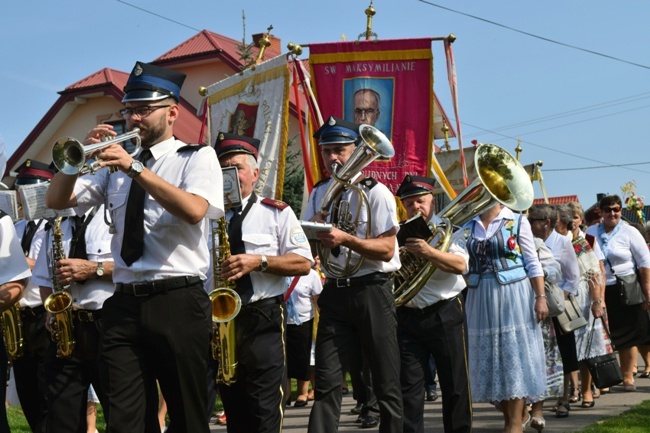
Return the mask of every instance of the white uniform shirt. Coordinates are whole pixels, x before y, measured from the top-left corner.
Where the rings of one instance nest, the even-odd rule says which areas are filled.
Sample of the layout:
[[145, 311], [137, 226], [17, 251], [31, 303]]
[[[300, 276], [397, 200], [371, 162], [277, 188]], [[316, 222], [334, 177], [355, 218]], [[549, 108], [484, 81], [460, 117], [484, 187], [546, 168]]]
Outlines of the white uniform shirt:
[[[148, 281], [178, 276], [196, 275], [205, 280], [209, 265], [209, 256], [206, 239], [208, 219], [192, 225], [178, 219], [147, 194], [145, 201], [144, 219], [145, 231], [143, 256], [129, 267], [125, 264], [120, 255], [124, 233], [124, 223], [128, 197], [132, 180], [126, 174], [119, 172], [108, 175], [108, 170], [99, 170], [96, 175], [79, 177], [74, 189], [81, 214], [96, 204], [102, 204], [106, 200], [115, 229], [112, 246], [115, 264], [113, 279], [114, 283], [130, 283], [138, 281]], [[209, 204], [206, 218], [220, 218], [223, 214], [223, 192], [222, 173], [214, 150], [210, 147], [203, 147], [195, 151], [176, 152], [186, 144], [173, 138], [154, 145], [151, 149], [152, 157], [147, 162], [147, 167], [170, 184], [206, 199]]]
[[[33, 308], [42, 304], [39, 286], [30, 279], [24, 290], [23, 296], [20, 302], [21, 307], [28, 307]], [[45, 220], [34, 221], [38, 226], [31, 243], [28, 258], [36, 260], [42, 245], [45, 240], [46, 234], [44, 229], [46, 224]], [[21, 243], [28, 222], [27, 220], [21, 220], [15, 223], [16, 232]]]
[[[291, 208], [287, 207], [283, 210], [261, 203], [262, 198], [258, 196], [242, 222], [242, 239], [244, 243], [246, 253], [270, 256], [279, 256], [291, 253], [307, 258], [313, 264], [313, 259], [307, 239], [297, 218]], [[252, 271], [250, 275], [254, 293], [249, 302], [252, 302], [284, 294], [287, 287], [285, 276], [276, 275], [265, 272]], [[212, 281], [213, 277], [212, 266], [204, 287], [209, 292], [214, 289]], [[250, 196], [243, 200], [242, 209], [246, 209]], [[233, 211], [228, 211], [225, 216], [228, 222], [232, 217]]]
[[474, 227], [474, 237], [479, 240], [483, 240], [492, 236], [500, 229], [502, 220], [505, 219], [520, 220], [518, 241], [524, 260], [524, 265], [528, 278], [543, 277], [543, 270], [538, 258], [530, 223], [527, 218], [515, 213], [507, 207], [502, 207], [500, 212], [489, 224], [486, 232], [479, 215], [473, 218], [475, 222]]
[[[607, 259], [610, 261], [605, 260], [605, 264], [607, 285], [612, 285], [616, 283], [616, 279], [611, 272], [609, 262], [614, 267], [614, 271], [620, 276], [634, 274], [634, 266], [639, 267], [650, 268], [650, 253], [647, 245], [643, 237], [637, 229], [623, 222], [621, 229], [609, 240], [607, 248]], [[596, 240], [594, 244], [603, 242], [599, 238], [598, 229], [598, 225], [594, 225], [587, 228], [586, 233], [593, 236]]]
[[[321, 279], [317, 271], [311, 269], [309, 274], [305, 276], [301, 276], [290, 296], [291, 300], [294, 304], [294, 308], [298, 315], [300, 323], [304, 323], [314, 318], [314, 311], [313, 298], [322, 292], [322, 284]], [[288, 324], [295, 324], [289, 315], [288, 320]]]
[[[437, 269], [414, 298], [405, 305], [407, 307], [423, 309], [440, 301], [450, 299], [460, 294], [466, 285], [462, 274], [456, 274], [450, 273]], [[468, 272], [469, 255], [466, 248], [466, 243], [463, 231], [459, 230], [452, 234], [452, 238], [447, 252], [453, 254], [461, 256], [465, 261], [465, 268], [463, 274]], [[433, 215], [430, 221], [437, 225], [443, 221], [437, 216]], [[439, 236], [437, 236], [431, 241], [430, 245], [434, 245], [438, 242]]]
[[[399, 224], [397, 220], [395, 198], [387, 187], [378, 182], [373, 188], [369, 189], [364, 185], [360, 185], [367, 195], [370, 206], [370, 214], [372, 225], [370, 229], [370, 237], [375, 238], [395, 227], [399, 231]], [[400, 268], [399, 251], [397, 240], [395, 238], [395, 248], [393, 258], [387, 262], [376, 260], [365, 259], [359, 270], [352, 277], [358, 277], [376, 272], [390, 273]], [[319, 210], [324, 194], [333, 180], [329, 181], [313, 189], [308, 202], [303, 219], [308, 220], [314, 216]], [[365, 202], [362, 207], [356, 232], [356, 236], [363, 239], [367, 238], [368, 210]], [[355, 216], [360, 198], [356, 192], [349, 190], [343, 194], [343, 200], [350, 201], [350, 212]], [[351, 250], [341, 245], [339, 257], [329, 256], [328, 262], [343, 267]], [[354, 266], [360, 260], [360, 254], [352, 252], [351, 266]], [[329, 277], [326, 266], [322, 266], [324, 273]]]
[[574, 295], [578, 294], [580, 279], [580, 270], [576, 255], [571, 242], [564, 236], [553, 230], [545, 241], [546, 246], [551, 250], [556, 261], [560, 263], [562, 274], [562, 279], [556, 283], [564, 291]]
[[[86, 227], [85, 237], [88, 260], [98, 262], [112, 261], [111, 246], [111, 236], [103, 219], [103, 205], [97, 212], [91, 221]], [[104, 301], [114, 293], [114, 283], [90, 277], [84, 284], [73, 282], [70, 286], [70, 292], [74, 301], [74, 305], [80, 308], [90, 310], [97, 310], [102, 308]], [[46, 238], [46, 243], [39, 254], [34, 269], [33, 283], [39, 286], [52, 288], [52, 231], [48, 230]], [[63, 221], [61, 225], [61, 230], [63, 234], [62, 244], [67, 258], [73, 233], [73, 219], [69, 218]]]
[[24, 279], [30, 277], [31, 273], [20, 244], [11, 217], [5, 216], [0, 219], [0, 285]]

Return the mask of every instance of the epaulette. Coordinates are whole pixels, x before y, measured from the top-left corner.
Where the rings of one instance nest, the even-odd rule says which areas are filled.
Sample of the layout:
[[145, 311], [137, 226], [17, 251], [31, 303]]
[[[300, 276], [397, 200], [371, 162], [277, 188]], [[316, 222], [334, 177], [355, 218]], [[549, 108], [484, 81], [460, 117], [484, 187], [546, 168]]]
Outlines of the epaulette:
[[369, 189], [371, 189], [378, 184], [378, 181], [372, 178], [366, 178], [359, 182], [359, 183]]
[[190, 151], [197, 151], [204, 147], [208, 146], [204, 144], [199, 144], [201, 145], [188, 145], [180, 147], [177, 151], [177, 153], [180, 153]]
[[314, 186], [314, 187], [318, 187], [326, 183], [330, 180], [330, 177], [326, 177], [317, 182]]
[[269, 198], [262, 198], [261, 203], [274, 207], [280, 210], [283, 210], [290, 206], [289, 205], [283, 201], [271, 199]]

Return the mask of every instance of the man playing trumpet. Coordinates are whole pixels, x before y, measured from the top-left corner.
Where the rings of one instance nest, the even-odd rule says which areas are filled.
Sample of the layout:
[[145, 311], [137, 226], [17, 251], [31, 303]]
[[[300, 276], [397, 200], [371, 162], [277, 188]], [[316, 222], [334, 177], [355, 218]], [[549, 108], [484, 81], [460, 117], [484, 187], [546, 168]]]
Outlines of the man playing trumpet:
[[[315, 187], [310, 196], [304, 219], [319, 222], [331, 222], [334, 226], [330, 232], [319, 232], [318, 238], [325, 253], [321, 258], [326, 279], [319, 301], [320, 313], [316, 344], [316, 380], [315, 401], [311, 412], [308, 431], [312, 433], [337, 431], [340, 413], [342, 364], [347, 364], [353, 350], [360, 348], [369, 362], [381, 417], [380, 432], [402, 432], [402, 404], [399, 380], [399, 356], [396, 338], [395, 306], [392, 295], [393, 283], [390, 273], [400, 268], [396, 237], [398, 227], [395, 202], [388, 188], [372, 179], [358, 176], [351, 181], [368, 197], [361, 206], [357, 221], [349, 221], [347, 213], [339, 210], [347, 208], [356, 209], [361, 199], [360, 193], [348, 187], [329, 209], [321, 210], [323, 198], [334, 180], [330, 179]], [[325, 167], [344, 166], [352, 155], [359, 137], [359, 126], [331, 117], [316, 133]], [[336, 269], [344, 269], [348, 259], [354, 265], [363, 260], [358, 269], [343, 276]], [[340, 221], [330, 221], [331, 210], [337, 207]], [[338, 228], [351, 223], [357, 225], [350, 233]]]
[[[424, 432], [424, 379], [430, 356], [434, 357], [442, 392], [444, 429], [446, 433], [472, 432], [472, 408], [468, 376], [465, 316], [461, 291], [466, 287], [462, 274], [467, 272], [469, 258], [462, 230], [453, 234], [448, 250], [444, 252], [434, 247], [440, 238], [430, 235], [427, 240], [414, 237], [407, 238], [404, 247], [407, 253], [430, 263], [437, 268], [430, 278], [411, 300], [397, 309], [398, 337], [401, 359], [401, 383], [404, 400], [404, 432]], [[397, 191], [410, 220], [420, 215], [425, 221], [439, 225], [443, 221], [434, 214], [435, 208], [433, 192], [434, 180], [424, 177], [407, 175]], [[404, 264], [406, 259], [402, 256]]]

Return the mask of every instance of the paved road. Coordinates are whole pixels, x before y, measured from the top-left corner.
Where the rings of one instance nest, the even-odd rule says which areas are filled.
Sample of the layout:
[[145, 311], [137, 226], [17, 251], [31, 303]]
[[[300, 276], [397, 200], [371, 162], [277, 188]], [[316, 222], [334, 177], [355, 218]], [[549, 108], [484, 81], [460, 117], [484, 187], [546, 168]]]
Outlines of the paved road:
[[[566, 433], [578, 431], [585, 427], [605, 417], [618, 414], [650, 398], [650, 379], [636, 379], [637, 393], [623, 392], [622, 386], [613, 387], [611, 393], [603, 395], [597, 399], [594, 408], [588, 409], [579, 408], [579, 403], [573, 405], [569, 418], [559, 419], [550, 411], [553, 401], [547, 401], [545, 405], [546, 427], [544, 431], [549, 433], [558, 432]], [[474, 433], [500, 433], [503, 426], [502, 417], [491, 405], [483, 404], [474, 405], [473, 429]], [[301, 408], [289, 407], [286, 412], [283, 433], [305, 433], [311, 405]], [[350, 410], [356, 404], [349, 393], [344, 397], [339, 431], [344, 432], [354, 431], [371, 433], [378, 432], [378, 428], [368, 429], [360, 429], [358, 424], [353, 423], [358, 416], [350, 414]], [[425, 407], [425, 429], [427, 433], [443, 433], [441, 414], [441, 398], [434, 402], [426, 402]], [[211, 431], [225, 433], [225, 426], [211, 425]], [[528, 428], [527, 432], [535, 432], [535, 430]]]

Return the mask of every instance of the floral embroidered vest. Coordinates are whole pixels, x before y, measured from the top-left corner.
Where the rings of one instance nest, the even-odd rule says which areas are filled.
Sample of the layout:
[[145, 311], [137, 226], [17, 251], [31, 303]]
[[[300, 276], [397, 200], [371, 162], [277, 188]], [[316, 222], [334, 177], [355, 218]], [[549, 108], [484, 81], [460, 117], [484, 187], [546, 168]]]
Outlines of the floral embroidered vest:
[[497, 281], [503, 285], [527, 278], [522, 254], [517, 239], [519, 235], [520, 220], [521, 215], [518, 220], [503, 219], [499, 230], [490, 237], [480, 241], [474, 237], [474, 226], [477, 222], [473, 220], [465, 224], [465, 229], [468, 233], [467, 248], [470, 256], [468, 282], [468, 288], [477, 288], [481, 275], [493, 273]]

